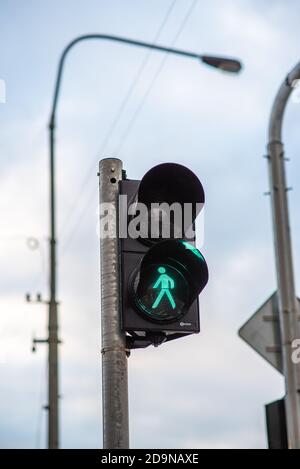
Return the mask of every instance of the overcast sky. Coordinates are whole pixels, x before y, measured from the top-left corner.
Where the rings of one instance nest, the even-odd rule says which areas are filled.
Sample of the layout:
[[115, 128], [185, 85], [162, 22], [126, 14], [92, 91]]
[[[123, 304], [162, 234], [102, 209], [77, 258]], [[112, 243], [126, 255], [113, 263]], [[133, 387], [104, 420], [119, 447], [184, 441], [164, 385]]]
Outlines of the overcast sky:
[[[263, 193], [268, 191], [267, 167], [264, 158], [269, 112], [276, 92], [285, 75], [299, 61], [299, 25], [300, 5], [298, 1], [218, 0], [110, 0], [2, 0], [0, 12], [0, 78], [6, 82], [6, 103], [0, 104], [1, 151], [0, 170], [0, 448], [29, 448], [46, 447], [46, 413], [40, 409], [46, 402], [46, 349], [41, 345], [34, 356], [31, 352], [31, 336], [46, 337], [47, 306], [26, 305], [24, 293], [41, 291], [47, 300], [48, 252], [48, 142], [47, 127], [58, 60], [62, 50], [73, 37], [88, 33], [107, 33], [184, 48], [192, 51], [232, 56], [242, 59], [245, 68], [239, 76], [230, 76], [193, 61], [107, 42], [91, 41], [78, 46], [68, 56], [58, 110], [57, 154], [60, 332], [63, 343], [60, 350], [61, 445], [67, 448], [92, 448], [101, 446], [101, 407], [99, 249], [97, 234], [97, 164], [102, 157], [114, 156], [122, 159], [129, 178], [138, 179], [154, 164], [171, 161], [188, 165], [202, 181], [206, 193], [204, 254], [209, 265], [210, 282], [201, 296], [201, 334], [159, 347], [132, 352], [129, 362], [130, 421], [131, 446], [150, 448], [266, 448], [264, 405], [283, 396], [283, 380], [277, 372], [237, 337], [237, 330], [276, 288], [270, 201]], [[290, 209], [297, 290], [300, 277], [299, 157], [296, 137], [299, 133], [299, 105], [291, 101], [286, 115], [284, 137], [287, 154], [291, 159], [287, 169], [290, 192]], [[30, 250], [26, 242], [27, 237], [39, 238], [39, 250]], [[131, 89], [126, 105], [121, 105]]]

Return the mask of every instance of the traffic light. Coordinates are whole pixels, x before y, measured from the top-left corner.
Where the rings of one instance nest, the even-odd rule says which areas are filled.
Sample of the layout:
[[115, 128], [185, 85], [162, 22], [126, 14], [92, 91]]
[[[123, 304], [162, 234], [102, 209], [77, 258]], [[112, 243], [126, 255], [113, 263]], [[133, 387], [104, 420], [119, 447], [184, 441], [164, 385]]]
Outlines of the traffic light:
[[268, 440], [268, 449], [288, 449], [288, 442], [286, 420], [285, 403], [284, 398], [277, 401], [270, 403], [265, 406], [266, 416], [266, 421]]
[[119, 193], [119, 230], [121, 265], [121, 328], [127, 335], [129, 348], [145, 347], [151, 344], [155, 345], [200, 331], [198, 297], [208, 281], [208, 270], [204, 257], [195, 246], [195, 220], [204, 205], [204, 191], [201, 183], [194, 173], [182, 165], [170, 163], [164, 163], [150, 169], [140, 181], [124, 179], [120, 182]]

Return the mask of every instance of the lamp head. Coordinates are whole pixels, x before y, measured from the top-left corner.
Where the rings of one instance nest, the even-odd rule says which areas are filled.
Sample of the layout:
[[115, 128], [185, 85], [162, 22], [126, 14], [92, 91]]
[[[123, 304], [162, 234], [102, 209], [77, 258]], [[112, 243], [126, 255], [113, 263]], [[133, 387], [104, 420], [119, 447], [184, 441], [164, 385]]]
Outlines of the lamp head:
[[238, 73], [242, 70], [242, 66], [241, 62], [235, 59], [220, 57], [209, 56], [203, 55], [205, 56], [201, 56], [201, 61], [206, 64], [215, 68], [231, 73]]

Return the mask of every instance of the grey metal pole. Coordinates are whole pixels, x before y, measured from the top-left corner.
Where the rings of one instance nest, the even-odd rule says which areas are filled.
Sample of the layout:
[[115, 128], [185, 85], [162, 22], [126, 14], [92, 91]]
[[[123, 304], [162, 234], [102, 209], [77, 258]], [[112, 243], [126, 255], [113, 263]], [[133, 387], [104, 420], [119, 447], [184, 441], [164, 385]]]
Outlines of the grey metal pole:
[[59, 431], [58, 420], [59, 422], [58, 407], [58, 346], [57, 329], [58, 331], [57, 322], [57, 305], [50, 302], [49, 317], [48, 361], [48, 413], [48, 449], [59, 449]]
[[110, 158], [101, 160], [99, 166], [99, 182], [100, 204], [109, 204], [110, 228], [114, 230], [115, 237], [110, 234], [104, 237], [100, 232], [101, 292], [101, 323], [102, 345], [102, 396], [103, 418], [103, 447], [107, 449], [120, 449], [129, 448], [128, 395], [128, 379], [126, 343], [125, 334], [120, 331], [120, 292], [118, 242], [117, 224], [118, 202], [118, 183], [122, 178], [122, 162], [118, 159]]
[[283, 144], [281, 138], [283, 117], [287, 102], [292, 90], [293, 81], [300, 78], [300, 62], [293, 69], [286, 78], [279, 89], [272, 107], [269, 126], [268, 158], [269, 164], [269, 172], [272, 203], [273, 224], [276, 260], [279, 301], [279, 310], [283, 361], [283, 368], [285, 379], [286, 392], [285, 401], [289, 449], [300, 449], [300, 367], [292, 362], [292, 340], [300, 338], [299, 315], [299, 309], [295, 291], [290, 230], [289, 219]]
[[49, 302], [48, 337], [48, 449], [59, 449], [59, 418], [58, 401], [59, 400], [58, 391], [58, 318], [56, 294], [56, 235], [55, 212], [55, 181], [54, 138], [54, 125], [50, 124], [49, 128], [50, 132], [50, 234], [50, 298]]

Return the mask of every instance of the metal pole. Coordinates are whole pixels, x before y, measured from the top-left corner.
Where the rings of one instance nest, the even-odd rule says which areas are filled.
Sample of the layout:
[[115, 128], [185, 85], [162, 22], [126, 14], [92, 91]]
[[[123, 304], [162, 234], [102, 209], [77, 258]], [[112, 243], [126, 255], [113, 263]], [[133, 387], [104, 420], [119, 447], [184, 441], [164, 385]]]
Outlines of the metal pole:
[[101, 212], [101, 204], [109, 204], [110, 228], [114, 230], [114, 236], [103, 236], [101, 227], [100, 240], [101, 286], [101, 323], [102, 345], [102, 395], [103, 417], [103, 447], [107, 449], [120, 449], [129, 448], [128, 395], [128, 379], [126, 343], [125, 334], [120, 331], [120, 292], [118, 242], [117, 224], [118, 198], [118, 183], [122, 178], [122, 162], [118, 159], [101, 159], [99, 166], [100, 214]]
[[54, 125], [50, 124], [50, 211], [50, 230], [51, 234], [50, 239], [50, 289], [49, 312], [49, 318], [48, 329], [49, 333], [48, 340], [48, 449], [59, 449], [59, 441], [58, 388], [58, 327], [56, 289], [56, 236], [55, 213], [55, 177], [54, 154]]
[[290, 231], [286, 182], [283, 144], [281, 140], [282, 124], [285, 108], [292, 89], [293, 80], [300, 78], [300, 62], [289, 74], [281, 85], [274, 102], [270, 117], [268, 150], [269, 172], [272, 201], [273, 226], [274, 234], [279, 302], [279, 309], [283, 362], [283, 368], [285, 379], [286, 392], [285, 401], [289, 449], [300, 449], [300, 367], [292, 362], [292, 340], [300, 338], [299, 317], [299, 309], [295, 291]]

